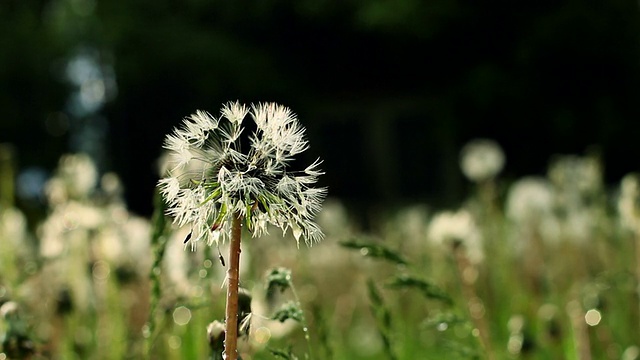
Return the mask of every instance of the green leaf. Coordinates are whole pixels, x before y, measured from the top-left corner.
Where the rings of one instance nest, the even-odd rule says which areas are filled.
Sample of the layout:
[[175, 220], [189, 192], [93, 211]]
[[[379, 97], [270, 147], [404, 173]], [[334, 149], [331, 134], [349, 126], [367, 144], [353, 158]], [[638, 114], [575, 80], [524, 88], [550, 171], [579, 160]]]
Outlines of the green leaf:
[[282, 267], [278, 267], [271, 270], [266, 278], [266, 285], [267, 293], [272, 293], [277, 289], [283, 292], [291, 286], [291, 270], [287, 268]]
[[367, 284], [369, 298], [371, 302], [371, 310], [376, 320], [377, 329], [383, 343], [384, 350], [388, 359], [393, 360], [398, 359], [393, 348], [392, 339], [391, 337], [393, 332], [392, 327], [392, 318], [390, 310], [385, 306], [384, 301], [375, 284], [372, 279], [368, 279]]
[[276, 311], [276, 313], [272, 316], [272, 320], [277, 320], [281, 322], [284, 322], [289, 319], [299, 322], [303, 322], [303, 313], [297, 303], [291, 301], [282, 305], [280, 309]]

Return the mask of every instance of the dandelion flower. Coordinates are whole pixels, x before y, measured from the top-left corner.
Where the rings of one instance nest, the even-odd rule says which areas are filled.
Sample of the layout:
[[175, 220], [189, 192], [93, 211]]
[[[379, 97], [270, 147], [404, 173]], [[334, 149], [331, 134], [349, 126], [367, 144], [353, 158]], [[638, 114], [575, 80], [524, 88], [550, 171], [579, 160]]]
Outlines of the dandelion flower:
[[[303, 237], [308, 245], [323, 239], [323, 233], [314, 221], [326, 193], [326, 188], [312, 187], [323, 172], [318, 169], [321, 161], [317, 160], [301, 171], [290, 171], [294, 157], [309, 148], [304, 129], [289, 108], [273, 103], [263, 103], [249, 107], [233, 101], [224, 106], [218, 119], [207, 112], [199, 111], [184, 120], [182, 126], [166, 137], [164, 146], [169, 152], [167, 176], [159, 181], [160, 192], [169, 206], [168, 213], [179, 226], [191, 225], [190, 240], [194, 248], [199, 241], [206, 241], [209, 245], [230, 239], [230, 219], [236, 215], [244, 219], [247, 228], [255, 238], [267, 232], [267, 224], [271, 224], [283, 230], [283, 234], [290, 228], [297, 242]], [[255, 129], [250, 135], [244, 125], [248, 114], [255, 124]]]

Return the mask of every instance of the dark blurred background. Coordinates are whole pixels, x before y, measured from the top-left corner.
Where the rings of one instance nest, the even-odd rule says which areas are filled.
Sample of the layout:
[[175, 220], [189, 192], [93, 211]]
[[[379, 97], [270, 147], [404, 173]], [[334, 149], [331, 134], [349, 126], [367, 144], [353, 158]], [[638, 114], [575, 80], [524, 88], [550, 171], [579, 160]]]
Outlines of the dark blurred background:
[[544, 173], [551, 155], [559, 153], [581, 154], [595, 146], [604, 159], [607, 181], [614, 184], [627, 172], [640, 170], [640, 106], [639, 4], [636, 0], [581, 1], [390, 0], [207, 1], [203, 0], [1, 0], [0, 9], [0, 143], [12, 144], [16, 157], [22, 198], [37, 197], [38, 186], [55, 167], [61, 153], [87, 151], [97, 162], [102, 172], [116, 171], [123, 180], [130, 209], [143, 215], [151, 214], [153, 188], [157, 180], [156, 164], [164, 136], [185, 117], [199, 108], [217, 114], [222, 104], [232, 99], [243, 102], [276, 101], [293, 109], [307, 128], [311, 146], [303, 161], [310, 162], [319, 156], [325, 159], [323, 185], [329, 186], [331, 196], [342, 198], [357, 210], [416, 202], [446, 205], [462, 199], [468, 185], [458, 169], [458, 151], [469, 140], [479, 137], [493, 138], [504, 148], [507, 159], [505, 178]]

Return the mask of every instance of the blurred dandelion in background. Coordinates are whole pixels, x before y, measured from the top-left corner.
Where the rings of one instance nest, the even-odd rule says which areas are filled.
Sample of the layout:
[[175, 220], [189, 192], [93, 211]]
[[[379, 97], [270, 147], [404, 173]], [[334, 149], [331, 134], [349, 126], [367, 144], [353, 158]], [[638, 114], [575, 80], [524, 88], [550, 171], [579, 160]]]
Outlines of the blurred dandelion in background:
[[481, 182], [489, 180], [497, 176], [503, 169], [505, 162], [505, 156], [503, 150], [495, 141], [488, 139], [475, 139], [466, 144], [462, 149], [460, 153], [460, 166], [463, 173], [468, 179], [474, 182]]
[[475, 264], [481, 263], [484, 258], [484, 254], [482, 242], [482, 235], [471, 213], [463, 208], [455, 212], [447, 211], [437, 213], [431, 220], [428, 230], [428, 239], [434, 244], [450, 249], [458, 247], [463, 247], [470, 261]]
[[76, 273], [73, 269], [85, 269], [91, 264], [100, 266], [92, 266], [94, 275], [108, 276], [112, 268], [120, 275], [128, 274], [140, 277], [146, 276], [152, 260], [146, 255], [149, 249], [150, 226], [148, 220], [141, 218], [129, 213], [120, 195], [119, 181], [115, 174], [105, 174], [100, 188], [96, 166], [87, 154], [67, 154], [62, 157], [53, 176], [45, 185], [50, 211], [49, 216], [39, 225], [38, 232], [40, 240], [39, 251], [47, 271], [45, 275], [48, 290], [57, 292], [69, 290], [74, 305], [85, 310], [92, 305], [93, 292], [91, 282], [91, 275], [87, 272]]
[[[501, 211], [501, 207], [498, 201], [497, 179], [498, 175], [502, 170], [505, 164], [505, 156], [503, 151], [497, 142], [489, 139], [480, 138], [472, 140], [463, 146], [460, 152], [459, 159], [460, 168], [465, 177], [475, 185], [475, 196], [469, 199], [469, 210], [475, 214], [486, 230], [494, 224], [489, 219]], [[489, 243], [496, 236], [493, 235], [489, 237]]]
[[557, 225], [554, 219], [555, 195], [555, 191], [553, 186], [548, 179], [542, 177], [532, 176], [526, 176], [514, 182], [508, 190], [505, 205], [505, 214], [513, 229], [515, 238], [513, 244], [518, 253], [522, 253], [533, 242], [537, 241], [542, 238], [548, 241], [558, 237], [553, 235], [557, 232]]
[[603, 226], [602, 221], [607, 218], [604, 213], [604, 192], [602, 174], [602, 168], [599, 158], [594, 155], [583, 156], [569, 155], [560, 155], [552, 159], [548, 169], [547, 176], [555, 188], [555, 197], [554, 210], [558, 224], [559, 236], [564, 240], [583, 245], [589, 244], [589, 240], [593, 238]]

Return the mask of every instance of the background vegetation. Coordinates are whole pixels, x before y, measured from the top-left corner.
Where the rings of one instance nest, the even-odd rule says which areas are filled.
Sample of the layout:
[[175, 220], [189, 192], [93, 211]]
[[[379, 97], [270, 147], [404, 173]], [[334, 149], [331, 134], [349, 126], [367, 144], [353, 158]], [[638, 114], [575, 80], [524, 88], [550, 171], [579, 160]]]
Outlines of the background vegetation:
[[[49, 356], [60, 358], [206, 358], [210, 352], [205, 328], [224, 312], [220, 298], [223, 269], [216, 248], [194, 254], [182, 252], [183, 231], [162, 222], [153, 199], [163, 136], [195, 109], [214, 111], [225, 101], [276, 101], [293, 109], [308, 130], [311, 147], [305, 163], [322, 156], [331, 198], [319, 220], [328, 237], [321, 245], [297, 250], [289, 238], [246, 239], [244, 286], [253, 294], [255, 319], [245, 359], [266, 359], [307, 354], [316, 359], [463, 358], [637, 358], [639, 331], [637, 233], [632, 179], [624, 196], [623, 176], [636, 171], [640, 84], [639, 11], [636, 1], [539, 1], [535, 3], [476, 1], [189, 1], [7, 0], [0, 2], [0, 280], [2, 357]], [[505, 150], [507, 165], [490, 183], [469, 181], [459, 169], [460, 150], [471, 138], [494, 138]], [[310, 330], [311, 352], [297, 323], [266, 320], [282, 305], [295, 298], [289, 288], [271, 300], [266, 293], [266, 275], [273, 267], [289, 267]], [[516, 201], [522, 205], [551, 198], [532, 224], [512, 215], [510, 201], [513, 187], [530, 175], [542, 176], [547, 192]], [[471, 220], [470, 241], [459, 234], [437, 243], [430, 229], [444, 209]], [[561, 153], [579, 155], [565, 165], [573, 175], [557, 176]], [[584, 187], [582, 167], [595, 168], [595, 180]], [[481, 249], [481, 261], [469, 255], [469, 249]]]
[[[309, 157], [323, 156], [330, 190], [366, 214], [370, 206], [419, 200], [448, 206], [462, 199], [467, 189], [455, 165], [459, 148], [475, 136], [497, 139], [509, 155], [508, 176], [544, 173], [550, 156], [556, 153], [582, 153], [588, 146], [599, 146], [607, 164], [605, 175], [608, 182], [616, 182], [629, 170], [626, 159], [640, 156], [634, 144], [637, 125], [640, 76], [639, 17], [636, 1], [619, 0], [596, 4], [578, 1], [544, 1], [533, 4], [493, 1], [246, 1], [181, 1], [9, 0], [0, 3], [2, 53], [0, 59], [0, 140], [19, 148], [19, 169], [40, 168], [50, 174], [62, 151], [89, 151], [102, 171], [116, 171], [126, 184], [126, 199], [134, 211], [147, 216], [152, 213], [152, 189], [157, 177], [154, 168], [164, 134], [195, 109], [214, 111], [225, 101], [277, 101], [293, 109], [308, 128], [312, 147]], [[67, 65], [77, 58], [91, 59], [92, 71]], [[76, 104], [83, 88], [91, 104]], [[353, 170], [361, 176], [343, 176]]]

